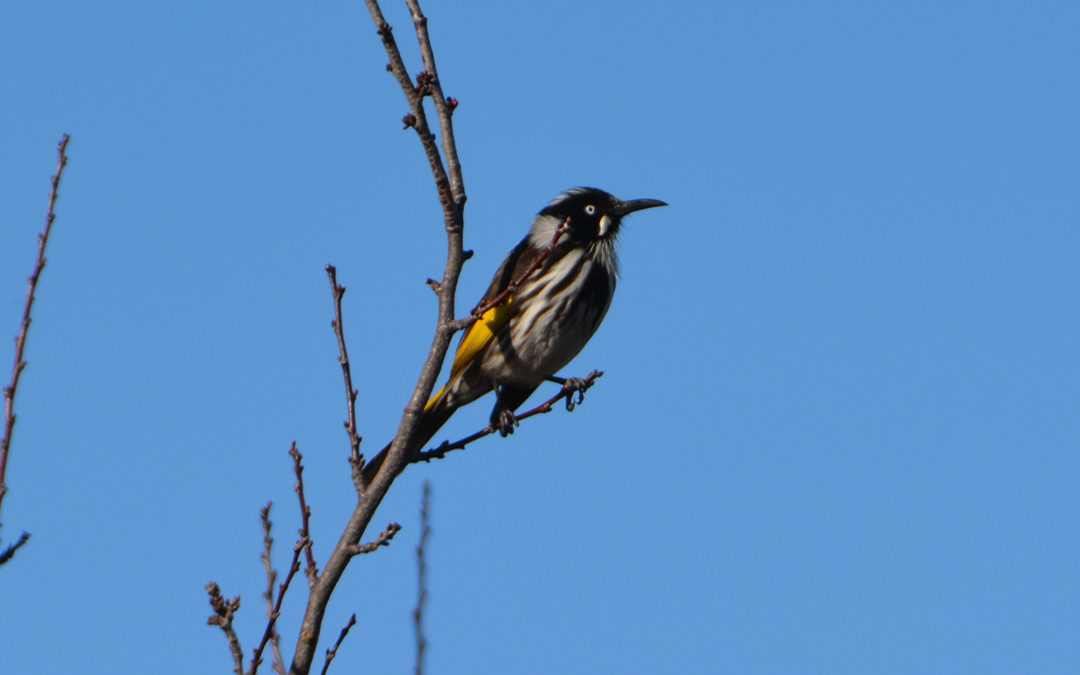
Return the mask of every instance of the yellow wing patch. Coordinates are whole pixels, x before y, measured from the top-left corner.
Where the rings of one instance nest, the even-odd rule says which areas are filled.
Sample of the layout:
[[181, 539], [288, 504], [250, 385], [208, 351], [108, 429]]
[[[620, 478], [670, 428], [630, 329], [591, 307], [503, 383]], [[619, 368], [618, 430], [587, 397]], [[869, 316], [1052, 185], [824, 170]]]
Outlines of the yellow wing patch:
[[[512, 295], [502, 303], [486, 311], [467, 331], [458, 348], [451, 369], [450, 379], [452, 380], [493, 340], [495, 335], [503, 328], [510, 319], [513, 297]], [[425, 406], [425, 412], [434, 407], [446, 392], [448, 385], [442, 387], [429, 401]]]
[[506, 324], [511, 316], [512, 295], [507, 300], [484, 313], [469, 329], [459, 346], [454, 359], [451, 372], [451, 377], [455, 376], [463, 370], [479, 352], [483, 350]]

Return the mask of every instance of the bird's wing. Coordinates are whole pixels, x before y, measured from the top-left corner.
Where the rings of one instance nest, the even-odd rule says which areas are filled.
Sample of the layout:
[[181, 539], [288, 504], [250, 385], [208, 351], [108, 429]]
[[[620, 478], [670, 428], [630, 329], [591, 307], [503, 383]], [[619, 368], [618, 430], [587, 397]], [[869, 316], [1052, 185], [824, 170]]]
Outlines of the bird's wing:
[[436, 392], [425, 406], [425, 412], [434, 409], [446, 393], [450, 384], [485, 347], [491, 342], [494, 337], [507, 323], [512, 312], [512, 305], [513, 297], [509, 296], [506, 300], [485, 312], [468, 330], [463, 337], [458, 347], [451, 369], [450, 381]]
[[[498, 333], [505, 327], [515, 313], [514, 297], [511, 295], [499, 304], [487, 310], [464, 334], [457, 349], [451, 369], [450, 381], [434, 394], [425, 407], [425, 411], [430, 411], [438, 405], [453, 381], [493, 340]], [[498, 270], [479, 304], [481, 306], [489, 302], [504, 290], [529, 267], [540, 252], [529, 245], [528, 236], [511, 251]]]
[[510, 296], [500, 304], [486, 311], [468, 330], [459, 344], [451, 369], [451, 378], [456, 376], [493, 340], [495, 336], [508, 322], [512, 312], [513, 297]]
[[[458, 347], [451, 369], [451, 379], [458, 374], [487, 346], [509, 321], [514, 312], [513, 295], [486, 311], [465, 333]], [[538, 254], [529, 244], [527, 236], [511, 251], [498, 270], [479, 304], [484, 305], [501, 293], [529, 266]]]

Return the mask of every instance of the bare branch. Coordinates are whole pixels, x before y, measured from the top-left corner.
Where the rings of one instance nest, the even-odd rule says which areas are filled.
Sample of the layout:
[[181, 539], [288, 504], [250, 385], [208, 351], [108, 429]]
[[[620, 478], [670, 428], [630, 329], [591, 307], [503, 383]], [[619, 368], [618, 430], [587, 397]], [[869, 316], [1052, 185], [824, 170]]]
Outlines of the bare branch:
[[301, 551], [311, 545], [310, 539], [302, 538], [295, 543], [293, 550], [293, 555], [288, 574], [283, 583], [279, 586], [276, 600], [272, 609], [269, 614], [268, 622], [261, 640], [254, 652], [247, 675], [255, 675], [262, 660], [262, 653], [276, 631], [276, 621], [279, 616], [283, 600], [293, 578], [300, 567], [299, 559]]
[[[274, 586], [276, 582], [277, 574], [272, 565], [272, 549], [273, 539], [271, 535], [272, 523], [269, 518], [272, 502], [269, 502], [259, 511], [264, 533], [264, 551], [261, 557], [263, 562], [267, 579], [267, 590], [262, 594], [267, 604], [267, 619], [271, 619], [274, 609]], [[280, 636], [275, 630], [271, 636], [270, 641], [272, 650], [273, 668], [280, 675], [284, 675], [284, 665], [280, 650]]]
[[7, 563], [21, 547], [27, 543], [31, 537], [29, 533], [24, 531], [15, 543], [5, 548], [0, 554], [0, 565]]
[[232, 625], [233, 618], [240, 606], [240, 597], [238, 596], [229, 601], [221, 595], [220, 587], [214, 582], [210, 582], [206, 587], [209, 597], [209, 601], [214, 613], [207, 620], [208, 625], [216, 625], [222, 628], [226, 635], [235, 666], [233, 672], [237, 675], [244, 675], [243, 666], [243, 655], [239, 640]]
[[309, 542], [305, 552], [307, 565], [305, 572], [309, 582], [309, 588], [318, 580], [318, 571], [312, 550], [313, 546], [310, 533], [310, 519], [311, 511], [306, 502], [303, 481], [303, 470], [302, 461], [303, 457], [293, 442], [289, 452], [294, 461], [294, 472], [297, 478], [295, 488], [298, 498], [301, 515], [301, 529], [299, 530], [300, 540]]
[[437, 71], [433, 50], [427, 28], [428, 20], [423, 14], [417, 0], [405, 0], [413, 20], [427, 79], [427, 83], [439, 119], [443, 153], [447, 163], [452, 194], [464, 196], [464, 190], [459, 159], [452, 127], [452, 116], [459, 103], [457, 99], [445, 97]]
[[[595, 380], [604, 374], [600, 371], [593, 371], [581, 380], [570, 379], [566, 381], [558, 393], [534, 408], [515, 416], [519, 422], [534, 416], [551, 412], [555, 404], [561, 400], [565, 399], [567, 403], [567, 410], [572, 411], [576, 404], [581, 403], [584, 397], [584, 392], [594, 384]], [[445, 457], [451, 451], [463, 449], [472, 442], [498, 431], [498, 427], [490, 424], [487, 427], [453, 443], [445, 442], [435, 448], [425, 451], [417, 452], [410, 462], [427, 462]], [[577, 402], [573, 400], [574, 394], [578, 395]]]
[[352, 627], [356, 624], [356, 615], [354, 612], [346, 624], [342, 629], [337, 640], [332, 648], [327, 650], [324, 665], [320, 675], [326, 675], [330, 664], [336, 656], [338, 649], [349, 632]]
[[[276, 599], [272, 603], [273, 593], [272, 579], [266, 595], [269, 607], [267, 625], [260, 643], [254, 652], [247, 675], [255, 675], [261, 662], [261, 655], [269, 641], [274, 644], [274, 666], [277, 671], [280, 655], [277, 647], [278, 637], [276, 630], [276, 621], [279, 617], [284, 597], [300, 565], [299, 560], [301, 551], [305, 552], [308, 565], [306, 572], [310, 585], [314, 585], [318, 579], [318, 573], [314, 560], [310, 535], [310, 509], [306, 503], [303, 481], [302, 455], [293, 441], [289, 451], [294, 463], [294, 472], [297, 478], [295, 489], [297, 493], [301, 512], [301, 526], [298, 539], [293, 548], [293, 556], [286, 578], [279, 588]], [[270, 524], [269, 519], [270, 503], [260, 512], [263, 518], [265, 537], [269, 539]], [[269, 566], [270, 539], [266, 544], [267, 574], [276, 578], [276, 574]], [[283, 661], [280, 670], [284, 671]]]
[[[453, 334], [460, 328], [455, 319], [455, 298], [458, 281], [465, 258], [463, 241], [465, 194], [463, 181], [454, 143], [451, 104], [444, 99], [425, 20], [419, 23], [414, 17], [423, 17], [415, 0], [410, 0], [410, 8], [425, 57], [425, 71], [429, 77], [418, 90], [412, 83], [392, 33], [376, 0], [365, 0], [390, 62], [389, 67], [407, 100], [413, 119], [409, 120], [423, 145], [442, 206], [448, 251], [443, 276], [437, 285], [438, 322], [427, 357], [384, 462], [374, 471], [366, 472], [355, 508], [318, 581], [313, 585], [302, 623], [290, 672], [294, 675], [305, 675], [310, 671], [327, 605], [335, 587], [356, 551], [373, 515], [395, 478], [407, 464], [424, 406], [432, 391], [447, 354]], [[425, 87], [431, 92], [440, 115], [443, 146], [447, 151], [451, 174], [447, 173], [427, 121], [423, 101]]]
[[[379, 475], [383, 482], [372, 495], [379, 501], [391, 482], [406, 464], [407, 447], [411, 444], [424, 406], [433, 388], [446, 355], [452, 335], [458, 329], [454, 320], [454, 302], [457, 283], [465, 257], [463, 245], [463, 213], [465, 198], [460, 164], [457, 160], [449, 105], [443, 99], [426, 20], [415, 0], [408, 1], [426, 69], [417, 77], [418, 85], [414, 87], [406, 69], [392, 32], [382, 13], [377, 0], [365, 0], [390, 61], [389, 66], [410, 105], [411, 114], [415, 117], [415, 127], [425, 150], [443, 209], [444, 225], [448, 239], [448, 254], [443, 279], [436, 285], [439, 304], [437, 330], [419, 379], [405, 411], [385, 462], [370, 473]], [[443, 135], [443, 147], [447, 150], [452, 175], [448, 175], [428, 124], [422, 100], [429, 93], [434, 96]]]
[[[393, 29], [386, 21], [377, 0], [365, 0], [390, 61], [387, 67], [398, 82], [409, 104], [410, 112], [402, 120], [405, 129], [413, 128], [422, 142], [443, 206], [445, 220], [459, 226], [465, 199], [460, 163], [457, 158], [452, 126], [450, 105], [443, 97], [426, 26], [427, 20], [422, 15], [416, 1], [410, 0], [409, 6], [421, 46], [425, 67], [415, 87], [404, 63], [393, 35]], [[448, 175], [433, 134], [428, 123], [422, 100], [429, 94], [434, 99], [443, 137], [443, 146], [452, 150], [453, 155], [448, 155], [451, 173]]]
[[335, 309], [335, 318], [332, 322], [339, 346], [339, 359], [343, 373], [346, 392], [348, 419], [344, 424], [350, 441], [351, 451], [350, 462], [353, 477], [357, 490], [363, 490], [363, 468], [364, 460], [360, 450], [361, 439], [357, 432], [356, 401], [358, 392], [353, 388], [350, 363], [344, 334], [342, 308], [342, 300], [346, 289], [338, 284], [336, 276], [336, 268], [328, 263], [326, 270], [331, 283]]
[[400, 531], [401, 527], [398, 523], [390, 523], [384, 531], [373, 541], [365, 544], [353, 546], [348, 549], [351, 555], [358, 555], [371, 553], [384, 546], [388, 546], [393, 537]]
[[417, 603], [413, 615], [416, 644], [416, 661], [414, 671], [415, 675], [423, 675], [424, 661], [427, 645], [423, 624], [423, 612], [427, 598], [426, 575], [427, 569], [425, 557], [425, 546], [431, 531], [429, 524], [430, 482], [425, 480], [423, 487], [421, 510], [421, 531], [419, 543], [417, 547], [418, 573], [418, 588]]
[[[58, 198], [60, 182], [68, 160], [66, 149], [71, 138], [65, 133], [58, 144], [58, 162], [56, 172], [51, 178], [51, 189], [48, 202], [48, 209], [44, 228], [38, 239], [38, 251], [35, 265], [29, 280], [19, 332], [15, 339], [15, 350], [10, 381], [9, 385], [3, 389], [4, 403], [4, 431], [0, 443], [0, 508], [7, 491], [6, 470], [16, 417], [14, 410], [14, 404], [20, 378], [27, 364], [24, 358], [24, 353], [38, 281], [46, 264], [46, 249], [55, 217], [55, 206]], [[0, 565], [6, 563], [29, 539], [29, 534], [24, 532], [16, 543], [6, 549], [0, 556]]]
[[[294, 462], [294, 469], [297, 479], [295, 488], [300, 502], [301, 520], [300, 539], [294, 544], [292, 559], [284, 582], [278, 587], [276, 597], [274, 590], [277, 574], [272, 565], [272, 523], [270, 519], [271, 503], [259, 510], [264, 536], [264, 550], [261, 557], [267, 577], [267, 590], [262, 594], [267, 603], [267, 624], [260, 642], [254, 651], [247, 675], [255, 675], [262, 662], [262, 655], [268, 643], [272, 645], [274, 671], [285, 673], [284, 663], [280, 653], [279, 641], [280, 637], [276, 630], [276, 622], [280, 615], [283, 600], [294, 577], [299, 569], [301, 551], [305, 551], [308, 564], [307, 575], [312, 584], [316, 583], [318, 575], [311, 549], [312, 545], [309, 532], [310, 509], [306, 505], [302, 476], [303, 471], [302, 456], [294, 442], [288, 451]], [[237, 666], [235, 672], [239, 675], [243, 675], [243, 655], [240, 644], [232, 625], [233, 616], [240, 606], [240, 597], [227, 601], [222, 597], [217, 583], [211, 582], [207, 588], [215, 615], [209, 618], [208, 624], [221, 626], [226, 634]]]

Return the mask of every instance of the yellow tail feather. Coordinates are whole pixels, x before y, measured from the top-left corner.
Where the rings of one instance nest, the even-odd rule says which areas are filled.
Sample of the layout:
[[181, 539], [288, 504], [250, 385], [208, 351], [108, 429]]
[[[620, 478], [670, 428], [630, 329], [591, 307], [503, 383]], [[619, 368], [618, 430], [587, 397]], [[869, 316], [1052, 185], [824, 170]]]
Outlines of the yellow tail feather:
[[425, 405], [424, 412], [426, 413], [431, 411], [439, 402], [444, 396], [449, 385], [449, 383], [438, 390]]

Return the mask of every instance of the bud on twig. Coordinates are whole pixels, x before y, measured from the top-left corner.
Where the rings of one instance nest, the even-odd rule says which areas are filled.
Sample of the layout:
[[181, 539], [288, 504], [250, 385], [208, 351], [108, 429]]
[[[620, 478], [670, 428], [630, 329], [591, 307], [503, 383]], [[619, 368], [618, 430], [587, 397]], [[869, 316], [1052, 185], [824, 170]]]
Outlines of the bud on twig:
[[431, 95], [431, 85], [434, 81], [434, 77], [426, 71], [421, 71], [416, 78], [417, 82], [416, 93], [422, 97]]

